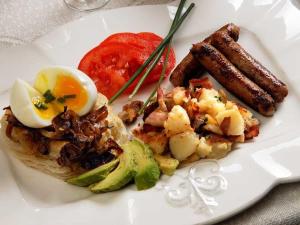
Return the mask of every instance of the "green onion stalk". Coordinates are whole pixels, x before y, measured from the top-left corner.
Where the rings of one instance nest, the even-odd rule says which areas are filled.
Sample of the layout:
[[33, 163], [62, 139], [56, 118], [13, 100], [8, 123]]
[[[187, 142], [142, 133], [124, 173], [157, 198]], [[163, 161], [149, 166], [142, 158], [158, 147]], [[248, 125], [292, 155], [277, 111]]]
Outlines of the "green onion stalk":
[[[186, 0], [181, 0], [180, 4], [179, 5], [174, 19], [169, 32], [159, 45], [152, 53], [142, 66], [140, 66], [137, 70], [132, 76], [116, 94], [109, 100], [109, 104], [113, 103], [134, 81], [138, 76], [149, 64], [153, 59], [156, 55], [156, 57], [151, 65], [147, 70], [136, 87], [133, 93], [130, 97], [133, 97], [134, 95], [139, 89], [143, 82], [149, 74], [156, 64], [163, 53], [166, 46], [169, 46], [168, 49], [171, 48], [169, 44], [174, 34], [179, 28], [187, 16], [195, 5], [196, 4], [192, 3], [190, 5], [180, 18], [180, 16], [184, 5], [184, 4]], [[161, 74], [160, 79], [164, 77], [165, 69], [163, 69], [164, 73]], [[166, 58], [164, 62], [164, 67], [166, 67], [167, 57]]]

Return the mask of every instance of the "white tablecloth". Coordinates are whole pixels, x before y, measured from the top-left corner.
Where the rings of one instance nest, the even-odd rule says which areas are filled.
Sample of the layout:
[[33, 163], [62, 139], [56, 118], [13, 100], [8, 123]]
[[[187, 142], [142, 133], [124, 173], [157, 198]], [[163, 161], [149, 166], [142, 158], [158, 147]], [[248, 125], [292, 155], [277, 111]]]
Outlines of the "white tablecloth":
[[[62, 0], [0, 0], [0, 48], [7, 47], [18, 44], [29, 42], [60, 25], [80, 17], [89, 12], [80, 12], [69, 9]], [[285, 225], [300, 224], [300, 183], [289, 184], [281, 185], [277, 187], [258, 203], [238, 215], [219, 224], [220, 225], [233, 225], [237, 224], [250, 225], [275, 225], [279, 224]], [[160, 4], [172, 1], [170, 0], [111, 0], [103, 9], [117, 8], [131, 5], [152, 4]]]

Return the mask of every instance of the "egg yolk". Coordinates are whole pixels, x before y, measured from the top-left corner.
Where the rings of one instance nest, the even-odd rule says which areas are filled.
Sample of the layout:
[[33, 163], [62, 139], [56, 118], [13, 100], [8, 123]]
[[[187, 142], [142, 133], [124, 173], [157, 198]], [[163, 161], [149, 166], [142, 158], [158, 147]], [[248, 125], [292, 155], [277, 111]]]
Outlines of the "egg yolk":
[[51, 119], [53, 118], [64, 110], [64, 106], [74, 111], [80, 111], [84, 106], [88, 100], [88, 96], [86, 88], [78, 81], [72, 77], [64, 74], [57, 76], [57, 78], [53, 90], [50, 90], [55, 99], [49, 103], [45, 103], [45, 102], [42, 96], [32, 97], [32, 102], [35, 106], [34, 108], [36, 113], [43, 119]]
[[[59, 75], [53, 90], [53, 94], [57, 99], [66, 97], [63, 103], [56, 103], [56, 104], [60, 109], [60, 111], [62, 111], [64, 106], [67, 106], [69, 110], [70, 109], [76, 111], [78, 111], [83, 108], [86, 103], [88, 99], [87, 91], [86, 90], [84, 86], [78, 81], [72, 77], [71, 76], [63, 75]], [[67, 96], [72, 96], [68, 99]]]
[[[44, 119], [51, 119], [57, 115], [58, 113], [56, 108], [51, 104], [48, 104], [44, 106], [47, 108], [38, 108], [35, 106], [33, 107], [35, 112], [39, 115], [39, 117], [43, 118]], [[39, 97], [32, 97], [32, 101], [33, 105], [38, 105], [39, 103], [43, 103], [43, 99], [42, 98], [38, 96]]]

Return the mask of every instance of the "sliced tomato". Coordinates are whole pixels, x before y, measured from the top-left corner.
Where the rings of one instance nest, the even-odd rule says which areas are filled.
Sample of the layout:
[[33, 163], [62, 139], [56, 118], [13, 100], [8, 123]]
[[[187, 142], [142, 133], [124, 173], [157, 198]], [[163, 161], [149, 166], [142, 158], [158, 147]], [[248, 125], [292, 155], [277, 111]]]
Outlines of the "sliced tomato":
[[149, 41], [153, 43], [154, 42], [159, 42], [158, 45], [162, 40], [163, 39], [159, 36], [151, 32], [139, 32], [141, 33], [137, 33], [137, 35], [145, 40]]
[[157, 35], [154, 34], [149, 32], [140, 33], [136, 34], [137, 33], [122, 32], [124, 33], [117, 33], [110, 36], [100, 43], [101, 47], [107, 44], [116, 43], [123, 43], [139, 48], [143, 50], [148, 50], [149, 52], [153, 52], [158, 45], [159, 45], [162, 40], [162, 38]]
[[146, 47], [144, 46], [149, 46], [149, 41], [147, 40], [145, 40], [134, 33], [122, 32], [124, 33], [117, 33], [110, 36], [100, 43], [100, 46], [105, 46], [106, 44], [117, 43], [122, 43], [126, 44], [131, 45], [138, 48], [143, 49]]
[[144, 53], [137, 48], [133, 47], [128, 48], [128, 45], [120, 43], [119, 44], [113, 43], [102, 46], [98, 46], [86, 54], [81, 61], [78, 67], [79, 69], [87, 74], [92, 78], [96, 85], [98, 90], [103, 94], [109, 98], [113, 96], [129, 79], [132, 75], [143, 62], [147, 58], [147, 54]]
[[[160, 43], [162, 39], [158, 36], [154, 34], [146, 32], [137, 34], [131, 33], [120, 33], [112, 35], [106, 39], [98, 46], [88, 52], [82, 59], [78, 67], [81, 70], [91, 77], [94, 81], [97, 87], [98, 91], [110, 98], [126, 83], [135, 72], [145, 61]], [[150, 83], [157, 82], [160, 76], [165, 58], [165, 52], [160, 60], [144, 82], [144, 86]], [[175, 55], [173, 50], [171, 50], [167, 66], [166, 73], [168, 75], [175, 65]], [[132, 83], [125, 93], [130, 93], [138, 82], [139, 78]]]
[[[155, 48], [160, 44], [163, 39], [159, 36], [151, 32], [141, 32], [137, 34], [139, 36], [145, 40], [147, 40], [154, 44]], [[151, 77], [150, 75], [148, 78], [148, 82], [151, 83], [152, 83], [158, 80], [159, 79], [162, 68], [163, 62], [165, 61], [166, 51], [166, 49], [160, 61], [155, 69], [157, 69], [156, 73], [154, 72]], [[174, 67], [176, 62], [175, 61], [175, 54], [173, 48], [171, 48], [168, 59], [168, 62], [166, 70], [166, 75], [168, 75]]]

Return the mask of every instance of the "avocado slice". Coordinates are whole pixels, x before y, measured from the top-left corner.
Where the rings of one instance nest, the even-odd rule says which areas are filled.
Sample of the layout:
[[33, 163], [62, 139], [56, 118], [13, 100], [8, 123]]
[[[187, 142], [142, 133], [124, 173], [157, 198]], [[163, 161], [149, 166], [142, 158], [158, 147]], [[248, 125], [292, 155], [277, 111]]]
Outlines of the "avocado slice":
[[157, 154], [155, 154], [154, 157], [156, 161], [157, 161], [162, 172], [162, 173], [170, 176], [174, 174], [175, 171], [179, 164], [179, 161], [176, 159], [170, 157]]
[[84, 187], [102, 180], [106, 178], [111, 171], [116, 167], [119, 162], [119, 159], [117, 159], [110, 162], [100, 166], [94, 169], [84, 173], [76, 177], [68, 179], [67, 182], [71, 184]]
[[121, 146], [123, 150], [123, 152], [119, 157], [119, 164], [117, 168], [113, 171], [103, 180], [95, 184], [90, 185], [89, 189], [93, 192], [96, 193], [108, 192], [117, 190], [124, 186], [131, 181], [134, 177], [136, 173], [135, 166], [136, 168], [135, 157], [135, 153], [132, 149], [132, 147], [131, 142], [127, 142], [127, 143]]
[[160, 171], [158, 165], [154, 159], [152, 150], [150, 149], [148, 145], [146, 145], [138, 140], [132, 140], [131, 143], [131, 147], [134, 152], [135, 152], [136, 162], [136, 174], [134, 178], [135, 183], [138, 190], [144, 190], [153, 187], [159, 179], [160, 175]]

